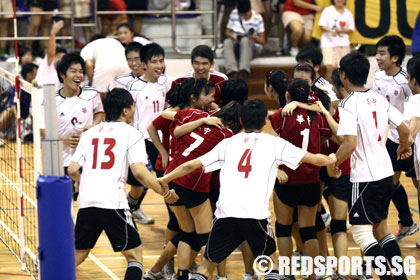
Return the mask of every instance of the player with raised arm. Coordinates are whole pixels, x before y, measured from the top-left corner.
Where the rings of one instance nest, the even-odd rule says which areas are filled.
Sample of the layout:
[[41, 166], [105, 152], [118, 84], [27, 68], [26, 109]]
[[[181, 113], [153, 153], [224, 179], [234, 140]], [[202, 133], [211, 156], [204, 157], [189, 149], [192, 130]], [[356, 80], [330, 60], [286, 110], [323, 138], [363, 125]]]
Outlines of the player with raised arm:
[[[333, 167], [340, 166], [351, 154], [351, 163], [350, 180], [352, 184], [352, 195], [348, 202], [350, 222], [352, 227], [354, 241], [359, 245], [365, 256], [371, 256], [376, 257], [381, 256], [389, 260], [391, 266], [395, 266], [390, 259], [395, 256], [401, 256], [401, 251], [393, 235], [388, 232], [387, 220], [390, 201], [394, 191], [392, 178], [393, 172], [392, 163], [385, 144], [389, 123], [395, 126], [398, 132], [399, 144], [397, 151], [397, 159], [404, 158], [411, 155], [411, 147], [412, 141], [409, 134], [409, 130], [403, 122], [402, 114], [382, 96], [374, 91], [365, 88], [370, 66], [367, 58], [359, 52], [353, 52], [340, 59], [340, 78], [349, 96], [341, 101], [339, 106], [340, 120], [337, 134], [344, 137], [343, 142], [336, 153], [337, 161], [334, 166], [329, 166], [328, 170], [330, 175], [334, 172]], [[406, 279], [405, 273], [393, 277], [387, 262], [382, 262], [382, 267], [386, 267], [386, 273], [379, 279]], [[376, 263], [371, 264], [376, 268]]]
[[[154, 119], [160, 115], [163, 110], [165, 104], [166, 96], [171, 87], [172, 83], [171, 79], [164, 74], [165, 64], [165, 53], [162, 47], [155, 43], [151, 43], [142, 47], [140, 51], [141, 68], [145, 69], [143, 75], [139, 78], [132, 81], [127, 87], [132, 95], [136, 105], [136, 111], [133, 118], [133, 124], [136, 129], [144, 134], [147, 154], [153, 168], [157, 160], [158, 151], [150, 140], [148, 135], [147, 128]], [[148, 224], [155, 223], [153, 219], [148, 217], [139, 207], [147, 192], [147, 188], [144, 188], [141, 183], [137, 181], [129, 170], [127, 181], [129, 185], [134, 186], [130, 191], [128, 198], [130, 206], [133, 210], [133, 216], [143, 224]]]
[[[106, 95], [104, 102], [106, 115], [106, 121], [96, 126], [83, 134], [68, 168], [68, 172], [72, 179], [80, 183], [80, 198], [79, 209], [75, 227], [76, 257], [76, 265], [80, 265], [88, 255], [102, 232], [105, 231], [115, 252], [121, 252], [126, 258], [128, 265], [125, 276], [125, 280], [139, 280], [142, 275], [142, 250], [140, 237], [130, 212], [125, 192], [125, 182], [129, 165], [134, 176], [145, 185], [162, 195], [170, 202], [177, 201], [175, 192], [161, 187], [156, 178], [146, 169], [147, 157], [142, 133], [130, 126], [135, 110], [134, 101], [130, 93], [123, 89], [114, 89]], [[84, 168], [81, 175], [80, 168]]]
[[[412, 93], [409, 87], [406, 77], [407, 71], [401, 65], [405, 56], [406, 47], [404, 41], [398, 35], [384, 36], [376, 45], [377, 52], [376, 57], [379, 69], [374, 75], [373, 84], [372, 89], [384, 97], [395, 107], [402, 113], [404, 112], [404, 103]], [[398, 211], [399, 223], [399, 228], [394, 234], [398, 241], [403, 241], [406, 237], [415, 233], [420, 229], [412, 218], [412, 214], [409, 207], [408, 198], [405, 188], [400, 182], [401, 171], [404, 171], [407, 177], [411, 177], [414, 185], [416, 186], [416, 177], [413, 165], [413, 158], [411, 157], [405, 160], [397, 160], [397, 156], [396, 152], [399, 143], [398, 134], [395, 126], [390, 125], [386, 146], [391, 159], [394, 172], [393, 182], [395, 191], [392, 198], [394, 204]]]
[[[247, 100], [239, 112], [245, 131], [222, 141], [208, 153], [195, 159], [186, 162], [158, 180], [165, 186], [172, 181], [202, 168], [208, 173], [221, 168], [220, 177], [221, 189], [213, 224], [206, 248], [205, 259], [191, 279], [208, 279], [216, 265], [226, 259], [244, 240], [248, 242], [255, 256], [269, 255], [276, 264], [276, 246], [269, 220], [269, 202], [278, 168], [282, 164], [286, 164], [292, 168], [297, 168], [301, 162], [305, 162], [318, 165], [326, 165], [335, 162], [335, 156], [314, 155], [298, 148], [283, 139], [266, 134], [262, 132], [267, 116], [267, 108], [261, 100]], [[280, 279], [276, 269], [265, 275], [265, 279]]]

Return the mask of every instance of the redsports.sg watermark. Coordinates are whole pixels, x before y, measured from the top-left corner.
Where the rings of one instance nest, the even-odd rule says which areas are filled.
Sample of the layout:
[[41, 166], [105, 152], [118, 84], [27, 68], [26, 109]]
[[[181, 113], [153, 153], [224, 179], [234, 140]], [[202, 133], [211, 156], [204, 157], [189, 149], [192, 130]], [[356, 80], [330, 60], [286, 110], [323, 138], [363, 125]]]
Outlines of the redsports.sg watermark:
[[[279, 275], [310, 275], [314, 272], [317, 276], [328, 275], [332, 275], [336, 271], [341, 275], [362, 275], [363, 271], [362, 264], [365, 263], [365, 272], [369, 275], [375, 274], [379, 276], [390, 275], [398, 276], [404, 273], [408, 276], [412, 275], [416, 275], [416, 260], [414, 256], [409, 256], [402, 258], [398, 256], [394, 256], [391, 261], [392, 268], [387, 273], [385, 264], [387, 261], [385, 257], [353, 256], [345, 256], [338, 258], [331, 256], [326, 257], [320, 256], [313, 258], [306, 256], [292, 256], [291, 258], [279, 256], [278, 260], [279, 268]], [[274, 267], [274, 262], [270, 257], [263, 255], [256, 258], [253, 265], [254, 271], [262, 275], [266, 275], [273, 271]]]

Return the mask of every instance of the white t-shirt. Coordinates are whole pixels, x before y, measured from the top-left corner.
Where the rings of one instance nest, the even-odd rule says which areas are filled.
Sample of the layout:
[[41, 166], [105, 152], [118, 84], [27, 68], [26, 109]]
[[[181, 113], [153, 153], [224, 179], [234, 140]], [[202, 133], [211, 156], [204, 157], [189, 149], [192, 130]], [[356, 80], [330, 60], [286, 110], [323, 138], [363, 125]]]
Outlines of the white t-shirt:
[[[408, 101], [404, 104], [404, 119], [409, 123], [412, 118], [415, 117], [420, 117], [420, 94], [416, 94], [414, 95], [409, 97]], [[420, 180], [420, 133], [417, 133], [417, 134], [414, 139], [414, 148], [413, 155], [415, 171], [416, 171], [417, 180]]]
[[326, 92], [329, 97], [331, 102], [338, 100], [337, 96], [333, 89], [333, 85], [328, 81], [322, 77], [321, 76], [315, 81], [314, 85], [318, 88]]
[[71, 160], [81, 165], [83, 169], [80, 182], [80, 193], [79, 208], [96, 207], [110, 209], [129, 209], [126, 197], [125, 188], [126, 179], [129, 165], [136, 163], [147, 163], [147, 157], [143, 135], [133, 127], [123, 122], [102, 122], [84, 133]]
[[259, 33], [265, 32], [263, 19], [261, 15], [252, 10], [252, 15], [250, 19], [246, 20], [245, 20], [240, 17], [237, 9], [234, 9], [230, 14], [227, 26], [228, 29], [232, 30], [233, 34], [241, 35], [243, 36], [249, 34], [249, 30], [252, 28], [258, 36]]
[[[406, 76], [407, 72], [406, 69], [401, 67], [399, 72], [393, 76], [387, 76], [384, 70], [379, 70], [375, 72], [373, 82], [372, 90], [379, 93], [387, 99], [390, 104], [397, 108], [402, 114], [404, 111], [404, 103], [412, 94], [407, 82]], [[389, 133], [387, 137], [395, 143], [399, 143], [398, 134], [395, 127], [391, 124]]]
[[306, 152], [281, 138], [263, 133], [258, 133], [254, 132], [250, 133], [243, 132], [220, 142], [214, 149], [199, 158], [205, 168], [205, 172], [209, 172], [220, 169], [220, 194], [215, 215], [218, 218], [232, 217], [237, 218], [265, 219], [270, 216], [269, 206], [269, 202], [274, 186], [279, 164], [284, 164], [290, 168], [296, 169], [299, 165]]
[[[336, 10], [335, 6], [331, 5], [323, 10], [318, 24], [329, 29], [334, 30], [354, 30], [355, 28], [354, 20], [353, 15], [349, 9], [345, 8], [343, 15]], [[350, 46], [349, 35], [346, 33], [342, 34], [338, 34], [334, 36], [329, 32], [323, 32], [320, 41], [320, 48], [331, 47]]]
[[57, 90], [62, 86], [60, 82], [59, 83], [58, 75], [56, 69], [54, 65], [55, 61], [55, 57], [52, 62], [49, 66], [48, 63], [47, 55], [46, 55], [39, 66], [35, 79], [37, 82], [38, 86], [42, 86], [41, 87], [45, 84], [55, 84]]
[[107, 92], [113, 85], [114, 79], [120, 75], [129, 72], [130, 70], [127, 63], [125, 55], [125, 50], [121, 43], [117, 40], [112, 38], [105, 38], [101, 39], [98, 39], [88, 44], [82, 49], [80, 54], [84, 60], [90, 59], [95, 62], [92, 86], [101, 92]]
[[351, 157], [351, 167], [350, 182], [368, 182], [377, 181], [390, 176], [394, 174], [391, 161], [385, 145], [388, 128], [388, 123], [398, 126], [402, 123], [403, 119], [402, 114], [379, 94], [371, 90], [361, 92], [353, 92], [345, 99], [340, 102], [339, 108], [340, 120], [337, 135], [350, 135], [357, 136], [357, 146]]
[[[97, 113], [104, 112], [99, 93], [94, 88], [88, 87], [83, 87], [80, 94], [71, 98], [67, 98], [61, 95], [62, 89], [58, 90], [56, 96], [57, 122], [58, 134], [61, 135], [75, 134], [76, 133], [80, 134], [83, 127], [93, 124], [94, 115]], [[63, 145], [63, 161], [65, 167], [69, 165], [72, 156], [75, 150], [67, 146]], [[45, 119], [43, 101], [41, 103], [40, 126], [41, 129], [45, 129]]]
[[172, 85], [172, 81], [167, 75], [161, 75], [156, 83], [147, 82], [141, 79], [135, 79], [129, 84], [128, 89], [132, 95], [134, 100], [136, 103], [136, 110], [133, 119], [133, 126], [144, 134], [145, 140], [149, 138], [147, 128], [154, 119], [160, 115], [164, 108], [166, 99], [166, 96]]
[[132, 82], [136, 77], [133, 76], [132, 72], [127, 73], [123, 74], [115, 78], [114, 83], [114, 88], [122, 88], [127, 89], [130, 82]]
[[144, 37], [140, 36], [134, 36], [132, 40], [135, 42], [137, 42], [144, 46], [145, 45], [150, 44], [153, 42]]

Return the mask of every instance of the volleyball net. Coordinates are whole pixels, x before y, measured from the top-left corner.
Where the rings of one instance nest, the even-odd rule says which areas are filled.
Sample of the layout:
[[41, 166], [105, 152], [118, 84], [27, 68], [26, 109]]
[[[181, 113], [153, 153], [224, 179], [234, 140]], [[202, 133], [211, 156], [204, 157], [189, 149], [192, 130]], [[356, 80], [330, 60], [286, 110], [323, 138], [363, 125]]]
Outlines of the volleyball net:
[[27, 271], [34, 279], [38, 279], [38, 227], [36, 186], [37, 178], [42, 171], [41, 145], [39, 123], [39, 110], [40, 112], [38, 89], [22, 79], [0, 67], [0, 188], [0, 239], [11, 252], [22, 263], [22, 269]]

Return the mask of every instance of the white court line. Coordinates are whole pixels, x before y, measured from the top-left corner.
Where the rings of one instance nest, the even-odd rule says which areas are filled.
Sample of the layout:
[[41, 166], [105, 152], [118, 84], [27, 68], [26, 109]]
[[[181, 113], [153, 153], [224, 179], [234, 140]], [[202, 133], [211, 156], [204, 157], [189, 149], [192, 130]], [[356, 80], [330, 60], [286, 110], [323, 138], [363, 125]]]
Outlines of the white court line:
[[93, 261], [106, 273], [112, 278], [110, 279], [116, 280], [120, 280], [112, 271], [97, 258], [91, 253], [89, 253], [89, 258]]

